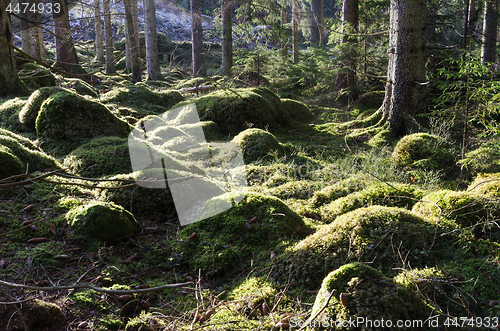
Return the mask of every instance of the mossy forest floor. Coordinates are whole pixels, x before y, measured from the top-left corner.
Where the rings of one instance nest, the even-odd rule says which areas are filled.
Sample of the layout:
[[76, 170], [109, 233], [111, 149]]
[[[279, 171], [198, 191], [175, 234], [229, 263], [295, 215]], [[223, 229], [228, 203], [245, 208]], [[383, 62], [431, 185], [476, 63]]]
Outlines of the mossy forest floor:
[[[164, 81], [130, 84], [126, 78], [101, 76], [99, 86], [56, 77], [59, 88], [2, 100], [0, 116], [0, 281], [40, 287], [36, 291], [0, 285], [0, 330], [249, 330], [298, 329], [307, 321], [319, 329], [318, 321], [345, 321], [355, 318], [427, 321], [422, 329], [449, 329], [459, 324], [467, 329], [495, 329], [500, 315], [500, 179], [497, 140], [480, 138], [473, 142], [465, 160], [460, 161], [460, 126], [443, 126], [436, 120], [416, 134], [399, 139], [391, 137], [386, 127], [376, 122], [384, 92], [375, 90], [351, 106], [335, 106], [323, 100], [280, 100], [279, 95], [290, 97], [295, 92], [252, 88], [241, 81], [218, 81], [216, 91], [202, 95], [181, 95], [175, 90], [213, 83], [220, 78], [192, 80], [179, 71], [169, 71]], [[242, 147], [248, 184], [244, 199], [226, 212], [184, 227], [180, 226], [169, 190], [129, 187], [113, 189], [130, 182], [99, 182], [95, 179], [147, 179], [147, 173], [132, 172], [126, 135], [137, 123], [161, 114], [183, 100], [196, 103], [206, 136], [219, 141], [234, 141]], [[40, 288], [86, 283], [103, 289], [132, 290], [191, 281], [182, 287], [146, 293], [109, 294], [87, 289], [49, 291]], [[199, 173], [200, 167], [187, 163], [181, 154], [170, 155], [182, 175]], [[28, 177], [11, 177], [25, 172], [27, 167], [34, 177], [58, 169], [74, 178], [55, 176], [30, 182]], [[378, 329], [361, 325], [350, 327], [343, 324], [338, 329]], [[179, 127], [188, 133], [190, 126], [181, 123]], [[157, 129], [156, 138], [167, 133]]]

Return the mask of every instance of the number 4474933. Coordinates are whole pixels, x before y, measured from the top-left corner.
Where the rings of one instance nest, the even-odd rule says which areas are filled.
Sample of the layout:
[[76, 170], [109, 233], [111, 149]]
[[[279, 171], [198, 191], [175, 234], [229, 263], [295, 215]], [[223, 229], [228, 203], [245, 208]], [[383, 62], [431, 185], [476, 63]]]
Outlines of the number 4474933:
[[46, 4], [42, 3], [35, 4], [35, 3], [24, 2], [26, 3], [19, 3], [15, 4], [9, 3], [6, 9], [7, 12], [17, 14], [21, 13], [25, 14], [26, 13], [30, 13], [51, 14], [52, 12], [56, 13], [56, 14], [60, 12], [61, 8], [61, 4], [56, 2], [55, 4], [49, 3]]
[[453, 318], [447, 317], [444, 323], [444, 326], [449, 327], [494, 327], [498, 327], [500, 322], [498, 317], [482, 317], [484, 318], [478, 317], [455, 317]]

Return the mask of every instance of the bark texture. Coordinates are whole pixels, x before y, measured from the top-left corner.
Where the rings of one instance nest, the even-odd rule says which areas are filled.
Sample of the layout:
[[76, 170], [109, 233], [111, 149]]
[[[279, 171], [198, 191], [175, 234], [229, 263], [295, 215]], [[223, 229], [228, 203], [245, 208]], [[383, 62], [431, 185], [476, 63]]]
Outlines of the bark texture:
[[79, 74], [83, 73], [83, 69], [80, 67], [73, 39], [71, 34], [71, 30], [69, 22], [69, 9], [67, 0], [52, 0], [53, 8], [56, 8], [56, 4], [60, 5], [60, 12], [53, 11], [54, 31], [56, 38], [56, 66], [60, 67], [64, 71], [71, 73], [75, 73]]
[[408, 134], [412, 132], [414, 116], [426, 110], [425, 98], [426, 92], [425, 85], [426, 81], [425, 66], [425, 27], [426, 5], [425, 0], [391, 0], [390, 15], [389, 50], [389, 57], [386, 92], [381, 110], [382, 116], [389, 124], [390, 130], [397, 136]]
[[232, 36], [232, 17], [231, 13], [232, 5], [232, 0], [222, 0], [222, 7], [221, 9], [222, 13], [223, 35], [222, 58], [222, 75], [230, 77], [233, 64], [233, 59]]
[[113, 49], [113, 36], [111, 20], [110, 4], [110, 0], [103, 0], [104, 23], [105, 45], [106, 50], [105, 54], [106, 60], [106, 74], [112, 74], [116, 72], [115, 67]]
[[156, 27], [156, 9], [154, 0], [144, 0], [145, 20], [145, 36], [146, 52], [147, 66], [148, 80], [156, 80], [160, 79], [160, 66], [158, 54], [157, 34]]
[[299, 62], [299, 43], [298, 36], [299, 14], [299, 5], [298, 0], [292, 0], [292, 25], [293, 47], [293, 63], [295, 64]]
[[136, 28], [133, 17], [134, 15], [133, 6], [137, 7], [137, 1], [131, 0], [125, 0], [125, 12], [126, 34], [126, 39], [128, 39], [129, 48], [130, 52], [131, 67], [132, 79], [131, 77], [132, 82], [136, 82], [141, 80], [141, 76], [139, 56], [139, 32]]
[[204, 57], [203, 34], [202, 27], [201, 4], [201, 0], [191, 0], [192, 26], [192, 57], [193, 77], [201, 77], [206, 76], [206, 68], [204, 64]]
[[[31, 42], [30, 29], [31, 25], [28, 20], [29, 18], [28, 12], [24, 13], [20, 11], [19, 15], [21, 26], [21, 30], [22, 48], [23, 52], [27, 53], [27, 54], [31, 55]], [[19, 3], [22, 3], [23, 0], [19, 0]]]
[[482, 46], [481, 53], [481, 61], [494, 63], [496, 60], [496, 46], [497, 42], [498, 22], [498, 0], [487, 0], [485, 4], [483, 26]]
[[[32, 22], [36, 22], [36, 24], [30, 24], [29, 35], [30, 33], [30, 45], [31, 51], [29, 52], [31, 56], [41, 61], [45, 60], [45, 54], [43, 46], [44, 42], [43, 38], [43, 34], [41, 18], [41, 13], [37, 11], [33, 12], [29, 11], [28, 14], [28, 19]], [[38, 8], [38, 4], [40, 3], [40, 0], [33, 0], [33, 4]]]
[[95, 28], [96, 40], [96, 57], [98, 61], [103, 62], [104, 60], [103, 38], [102, 29], [101, 15], [100, 4], [100, 0], [95, 0], [94, 3]]
[[[0, 43], [0, 95], [3, 96], [17, 92], [23, 89], [23, 85], [18, 77], [15, 56], [13, 49], [7, 45]], [[0, 38], [8, 43], [13, 44], [13, 39], [11, 23], [10, 14], [2, 8], [7, 8], [9, 1], [7, 0], [0, 0]]]
[[344, 0], [343, 3], [342, 18], [343, 22], [342, 27], [342, 32], [341, 43], [344, 44], [341, 61], [342, 65], [346, 68], [338, 75], [337, 87], [340, 89], [348, 89], [347, 94], [351, 102], [356, 94], [356, 72], [354, 71], [356, 64], [355, 60], [357, 56], [356, 48], [357, 38], [349, 35], [358, 33], [359, 25], [359, 0]]
[[311, 42], [317, 45], [323, 45], [323, 31], [322, 27], [323, 23], [323, 7], [324, 5], [323, 0], [311, 0], [311, 11], [312, 9], [310, 26], [311, 28]]

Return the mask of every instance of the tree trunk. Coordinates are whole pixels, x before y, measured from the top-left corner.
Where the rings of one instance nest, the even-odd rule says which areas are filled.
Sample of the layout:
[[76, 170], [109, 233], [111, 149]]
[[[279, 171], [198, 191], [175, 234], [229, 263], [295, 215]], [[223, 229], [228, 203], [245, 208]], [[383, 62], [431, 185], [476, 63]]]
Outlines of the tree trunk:
[[[16, 93], [24, 89], [24, 85], [18, 77], [14, 51], [11, 47], [0, 42], [0, 57], [1, 61], [0, 70], [0, 95], [3, 96], [10, 94]], [[13, 44], [13, 39], [10, 14], [3, 9], [8, 7], [9, 0], [0, 0], [0, 38], [8, 43]]]
[[192, 57], [193, 77], [206, 76], [206, 69], [204, 63], [204, 55], [203, 34], [202, 27], [201, 4], [201, 0], [191, 0], [192, 26]]
[[[30, 11], [23, 13], [22, 10], [19, 14], [19, 15], [21, 26], [22, 48], [23, 52], [27, 53], [27, 54], [31, 55], [31, 42], [30, 29], [31, 25], [28, 20], [29, 20], [29, 16], [28, 12]], [[19, 4], [22, 3], [22, 0], [19, 0]]]
[[465, 0], [464, 15], [464, 23], [463, 32], [462, 45], [462, 49], [466, 49], [468, 46], [468, 40], [470, 21], [469, 13], [470, 0]]
[[144, 0], [145, 20], [145, 42], [146, 48], [147, 68], [148, 80], [160, 80], [160, 68], [158, 52], [157, 36], [156, 25], [156, 9], [154, 0]]
[[137, 6], [137, 1], [131, 0], [125, 0], [126, 36], [129, 41], [130, 48], [131, 68], [132, 77], [131, 80], [132, 82], [136, 82], [141, 80], [141, 76], [139, 56], [139, 48], [138, 31], [135, 30], [136, 26], [135, 27], [133, 16], [133, 12], [132, 8]]
[[56, 14], [56, 10], [53, 11], [54, 33], [56, 36], [56, 66], [67, 72], [81, 74], [84, 72], [79, 63], [73, 39], [71, 35], [71, 30], [69, 22], [69, 10], [67, 0], [52, 0], [53, 8], [60, 6], [60, 10]]
[[317, 45], [322, 45], [323, 41], [323, 31], [322, 27], [323, 23], [323, 0], [311, 0], [311, 7], [312, 11], [310, 27], [311, 27], [311, 42]]
[[96, 58], [99, 62], [103, 62], [104, 60], [103, 39], [102, 30], [101, 15], [100, 4], [100, 0], [94, 0], [94, 9], [95, 23], [96, 45]]
[[[30, 47], [31, 49], [29, 53], [34, 58], [43, 62], [44, 58], [43, 39], [43, 34], [41, 18], [41, 13], [37, 11], [36, 12], [28, 11], [28, 19], [32, 22], [36, 22], [36, 24], [30, 24], [29, 35], [30, 33]], [[38, 0], [33, 0], [33, 4], [38, 7], [38, 4], [41, 2]]]
[[104, 24], [105, 40], [106, 54], [105, 52], [106, 62], [106, 74], [113, 74], [116, 72], [115, 67], [113, 49], [113, 37], [111, 19], [110, 4], [110, 0], [103, 0]]
[[[288, 1], [284, 0], [282, 1], [281, 20], [281, 28], [284, 30], [287, 23], [287, 2]], [[287, 58], [288, 56], [288, 35], [285, 40], [282, 40], [281, 45], [282, 56]]]
[[357, 33], [359, 28], [359, 0], [343, 0], [342, 21], [343, 19], [341, 34], [342, 32], [341, 43], [345, 46], [342, 53], [341, 64], [346, 67], [339, 75], [337, 81], [337, 87], [340, 89], [347, 89], [347, 95], [350, 103], [356, 96], [356, 74], [355, 69], [356, 63], [355, 59], [357, 58], [356, 49], [357, 38], [348, 35]]
[[425, 70], [425, 30], [426, 0], [391, 0], [390, 12], [389, 57], [386, 92], [381, 110], [382, 116], [389, 124], [391, 132], [397, 136], [412, 133], [414, 116], [425, 111], [426, 107], [425, 92], [426, 75]]
[[496, 49], [498, 26], [498, 0], [487, 0], [485, 4], [483, 26], [482, 48], [481, 51], [481, 62], [487, 62], [494, 63], [496, 59]]
[[299, 5], [298, 0], [292, 0], [292, 24], [293, 46], [293, 63], [296, 64], [299, 62], [299, 44], [298, 35], [299, 13]]
[[232, 0], [222, 0], [222, 22], [223, 32], [222, 61], [222, 74], [230, 78], [233, 64], [232, 34], [232, 17], [231, 13], [232, 7]]

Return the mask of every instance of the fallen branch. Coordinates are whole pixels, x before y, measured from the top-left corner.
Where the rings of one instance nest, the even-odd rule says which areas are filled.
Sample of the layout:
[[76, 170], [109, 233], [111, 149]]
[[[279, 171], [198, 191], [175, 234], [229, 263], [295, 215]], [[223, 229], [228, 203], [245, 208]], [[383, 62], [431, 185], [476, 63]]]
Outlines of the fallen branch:
[[215, 89], [215, 85], [205, 85], [201, 86], [198, 86], [190, 88], [187, 88], [179, 90], [177, 91], [184, 94], [185, 93], [194, 93], [198, 94], [200, 92], [205, 92], [210, 91]]

